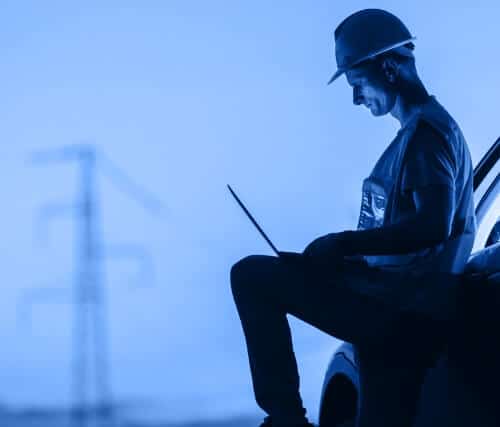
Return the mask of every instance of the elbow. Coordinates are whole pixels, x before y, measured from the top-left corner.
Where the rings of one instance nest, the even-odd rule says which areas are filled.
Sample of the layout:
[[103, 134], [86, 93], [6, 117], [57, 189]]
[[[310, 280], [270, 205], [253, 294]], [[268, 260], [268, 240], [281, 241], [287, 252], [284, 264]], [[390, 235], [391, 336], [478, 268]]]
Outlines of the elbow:
[[450, 236], [450, 232], [448, 228], [443, 227], [437, 232], [436, 233], [436, 237], [437, 243], [440, 243], [446, 241]]
[[428, 215], [420, 217], [418, 226], [417, 227], [420, 231], [419, 236], [423, 247], [431, 247], [441, 243], [447, 240], [451, 233], [451, 221], [447, 218], [439, 218], [435, 216]]
[[451, 225], [447, 220], [442, 222], [436, 222], [433, 227], [428, 227], [427, 239], [433, 246], [448, 240], [451, 234]]

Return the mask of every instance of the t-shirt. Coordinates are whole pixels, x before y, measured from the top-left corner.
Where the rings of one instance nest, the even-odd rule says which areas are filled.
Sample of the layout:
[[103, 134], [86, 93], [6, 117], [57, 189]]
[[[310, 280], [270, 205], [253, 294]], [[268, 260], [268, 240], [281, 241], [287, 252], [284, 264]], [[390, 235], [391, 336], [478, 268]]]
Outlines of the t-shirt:
[[454, 208], [451, 234], [447, 240], [433, 247], [405, 254], [368, 256], [363, 256], [369, 265], [392, 271], [462, 273], [472, 249], [476, 226], [474, 213], [473, 192], [473, 168], [469, 150], [462, 133], [454, 120], [449, 114], [437, 101], [434, 96], [430, 96], [400, 130], [394, 139], [380, 157], [369, 177], [363, 181], [362, 198], [358, 229], [367, 229], [397, 223], [414, 214], [416, 210], [412, 194], [415, 189], [433, 185], [446, 185], [454, 190]]

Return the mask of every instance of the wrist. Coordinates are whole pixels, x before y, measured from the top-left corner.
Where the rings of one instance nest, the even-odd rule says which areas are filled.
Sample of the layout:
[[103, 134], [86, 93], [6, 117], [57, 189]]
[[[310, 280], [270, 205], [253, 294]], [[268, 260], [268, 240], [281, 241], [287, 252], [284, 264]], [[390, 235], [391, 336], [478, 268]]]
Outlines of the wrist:
[[358, 255], [358, 251], [357, 251], [355, 243], [355, 239], [353, 237], [355, 231], [344, 231], [337, 234], [340, 240], [342, 249], [345, 256], [349, 256]]

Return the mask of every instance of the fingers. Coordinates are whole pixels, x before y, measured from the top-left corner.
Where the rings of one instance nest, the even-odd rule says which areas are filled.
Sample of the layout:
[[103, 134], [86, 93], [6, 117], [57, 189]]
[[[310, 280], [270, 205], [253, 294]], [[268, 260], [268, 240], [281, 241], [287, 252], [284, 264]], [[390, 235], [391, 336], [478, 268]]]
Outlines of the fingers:
[[304, 250], [303, 254], [307, 256], [326, 256], [330, 253], [337, 252], [337, 244], [336, 240], [329, 235], [325, 235], [316, 239], [309, 244]]
[[285, 260], [293, 260], [298, 261], [296, 260], [301, 260], [305, 257], [300, 253], [294, 252], [287, 252], [283, 251], [282, 253], [280, 250], [279, 254], [280, 258], [282, 258]]
[[308, 256], [317, 255], [317, 254], [322, 252], [323, 250], [324, 243], [327, 236], [322, 236], [314, 240], [304, 249], [303, 254], [304, 255]]

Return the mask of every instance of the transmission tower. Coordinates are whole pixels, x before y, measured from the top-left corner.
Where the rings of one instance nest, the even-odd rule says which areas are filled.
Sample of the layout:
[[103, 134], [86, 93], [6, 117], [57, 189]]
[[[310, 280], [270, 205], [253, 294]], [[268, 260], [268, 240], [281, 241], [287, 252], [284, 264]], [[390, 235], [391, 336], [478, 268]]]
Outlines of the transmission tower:
[[[152, 266], [148, 252], [139, 247], [132, 245], [120, 245], [108, 248], [104, 247], [100, 225], [100, 214], [97, 189], [97, 174], [98, 164], [118, 188], [133, 197], [152, 213], [159, 214], [163, 209], [160, 202], [140, 188], [108, 159], [91, 145], [81, 145], [68, 146], [59, 150], [36, 153], [31, 160], [38, 164], [46, 164], [56, 162], [76, 161], [79, 168], [79, 196], [74, 204], [69, 205], [53, 204], [47, 206], [42, 211], [41, 219], [46, 220], [54, 216], [70, 213], [75, 217], [75, 254], [74, 285], [72, 291], [73, 315], [72, 330], [71, 399], [71, 414], [74, 427], [88, 427], [93, 420], [103, 426], [114, 425], [114, 402], [110, 378], [107, 304], [103, 260], [107, 256], [137, 258], [142, 267], [141, 272], [150, 274], [151, 279]], [[44, 298], [49, 301], [54, 298], [59, 290], [38, 288], [31, 298], [33, 303]]]

